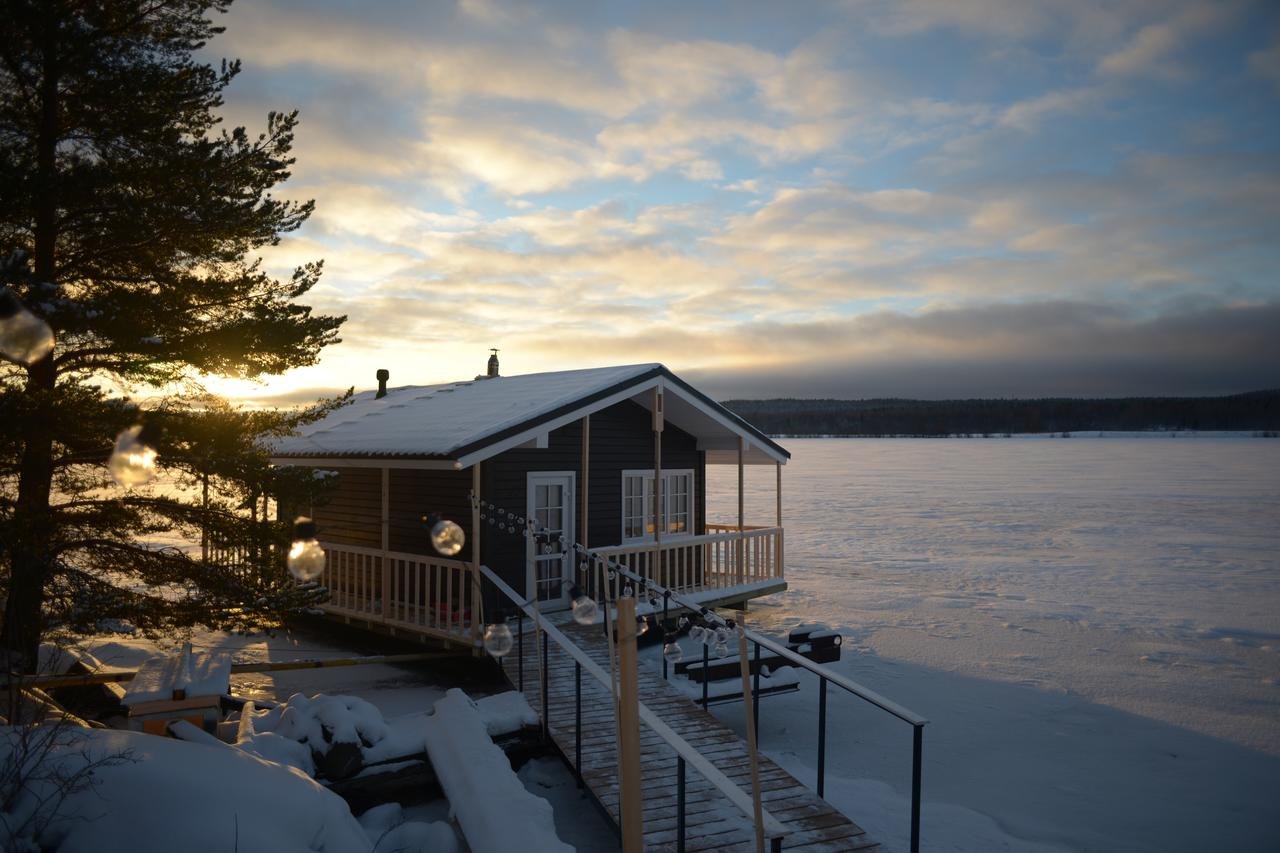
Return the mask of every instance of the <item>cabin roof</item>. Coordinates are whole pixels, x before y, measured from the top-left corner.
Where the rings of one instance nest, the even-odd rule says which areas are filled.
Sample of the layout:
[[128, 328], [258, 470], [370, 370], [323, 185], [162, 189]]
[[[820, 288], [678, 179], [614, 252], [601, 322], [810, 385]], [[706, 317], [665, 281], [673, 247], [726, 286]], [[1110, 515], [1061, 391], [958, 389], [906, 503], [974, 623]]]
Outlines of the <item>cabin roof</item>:
[[344, 459], [418, 459], [433, 467], [464, 468], [515, 447], [536, 446], [552, 430], [624, 400], [631, 400], [647, 409], [652, 409], [652, 388], [662, 387], [666, 421], [694, 436], [712, 464], [736, 462], [739, 436], [745, 441], [744, 461], [751, 464], [785, 463], [791, 454], [754, 427], [671, 373], [664, 365], [654, 363], [497, 377], [437, 385], [390, 388], [380, 400], [372, 390], [356, 394], [352, 402], [290, 436], [273, 442], [272, 457], [279, 464], [325, 464]]

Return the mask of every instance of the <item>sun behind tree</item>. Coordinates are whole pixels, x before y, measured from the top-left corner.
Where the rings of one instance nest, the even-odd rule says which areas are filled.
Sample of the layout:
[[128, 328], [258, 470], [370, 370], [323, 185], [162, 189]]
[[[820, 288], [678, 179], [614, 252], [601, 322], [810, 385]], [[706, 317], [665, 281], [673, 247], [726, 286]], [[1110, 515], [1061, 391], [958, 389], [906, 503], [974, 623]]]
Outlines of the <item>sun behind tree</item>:
[[[14, 295], [52, 327], [58, 344], [50, 355], [30, 365], [0, 359], [0, 568], [7, 594], [2, 644], [29, 671], [42, 633], [50, 627], [119, 617], [146, 629], [183, 624], [252, 622], [307, 604], [308, 597], [270, 571], [280, 527], [260, 523], [256, 509], [264, 493], [305, 500], [316, 482], [273, 471], [255, 439], [313, 415], [241, 414], [200, 396], [169, 398], [147, 417], [159, 430], [160, 463], [182, 484], [215, 487], [214, 501], [173, 493], [127, 492], [111, 485], [104, 462], [116, 434], [139, 420], [138, 408], [118, 394], [195, 382], [200, 373], [255, 377], [315, 363], [322, 347], [335, 342], [342, 317], [316, 315], [296, 301], [318, 281], [321, 263], [306, 264], [282, 282], [262, 272], [258, 253], [307, 220], [314, 203], [274, 199], [269, 190], [288, 178], [297, 112], [268, 114], [264, 133], [218, 129], [222, 92], [241, 69], [238, 60], [214, 68], [192, 58], [219, 31], [210, 16], [226, 12], [231, 0], [32, 2], [6, 2], [0, 18], [0, 251], [24, 250], [32, 261], [31, 277], [13, 286]], [[176, 549], [158, 550], [143, 543], [174, 534], [189, 537], [212, 525], [243, 540], [261, 570], [237, 576]]]

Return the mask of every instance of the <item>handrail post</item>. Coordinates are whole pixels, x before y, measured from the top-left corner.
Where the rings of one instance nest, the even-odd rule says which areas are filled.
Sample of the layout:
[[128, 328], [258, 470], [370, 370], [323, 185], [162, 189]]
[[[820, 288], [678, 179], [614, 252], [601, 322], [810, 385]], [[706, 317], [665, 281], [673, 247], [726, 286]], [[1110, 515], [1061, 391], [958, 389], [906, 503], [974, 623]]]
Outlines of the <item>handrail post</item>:
[[756, 641], [754, 651], [754, 664], [755, 668], [753, 688], [753, 722], [757, 743], [759, 740], [759, 721], [760, 717], [759, 712], [761, 665], [761, 657], [760, 644]]
[[546, 633], [542, 631], [541, 642], [541, 651], [542, 665], [540, 673], [540, 679], [542, 715], [542, 735], [545, 743], [549, 738], [548, 699], [548, 679], [549, 675], [548, 668], [548, 641]]
[[582, 718], [581, 685], [581, 663], [575, 659], [575, 774], [577, 778], [577, 786], [581, 789], [584, 785], [581, 768], [582, 750]]
[[686, 835], [686, 816], [685, 812], [686, 800], [686, 770], [685, 761], [682, 756], [677, 755], [677, 853], [685, 853]]
[[524, 689], [524, 665], [523, 648], [524, 644], [523, 637], [523, 623], [524, 615], [521, 609], [518, 618], [518, 689], [522, 694]]
[[[665, 589], [663, 595], [663, 610], [662, 625], [660, 629], [664, 634], [665, 638], [666, 627], [668, 623], [668, 616], [670, 593], [670, 589]], [[664, 646], [663, 663], [663, 679], [668, 681], [668, 664]]]
[[709, 702], [709, 647], [704, 641], [703, 646], [702, 692], [702, 705], [704, 710], [707, 710]]
[[911, 823], [911, 838], [910, 847], [911, 853], [919, 853], [920, 845], [921, 772], [922, 766], [922, 742], [923, 726], [917, 723], [913, 728], [913, 763], [912, 786]]
[[819, 797], [824, 797], [825, 767], [826, 726], [827, 682], [825, 678], [820, 676], [819, 719], [817, 781], [816, 791]]

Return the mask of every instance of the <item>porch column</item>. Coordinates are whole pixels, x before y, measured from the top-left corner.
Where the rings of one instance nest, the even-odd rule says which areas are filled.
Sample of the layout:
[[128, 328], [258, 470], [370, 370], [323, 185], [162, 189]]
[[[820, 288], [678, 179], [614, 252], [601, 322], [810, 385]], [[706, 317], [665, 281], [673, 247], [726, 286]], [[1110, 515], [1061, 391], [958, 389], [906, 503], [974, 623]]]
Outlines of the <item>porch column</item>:
[[784, 576], [783, 557], [783, 534], [782, 529], [783, 523], [782, 500], [782, 462], [776, 462], [776, 526], [778, 530], [776, 537], [776, 548], [774, 574], [775, 578]]
[[382, 552], [380, 560], [381, 566], [381, 618], [384, 622], [388, 620], [391, 609], [390, 583], [391, 579], [391, 568], [388, 554], [389, 550], [389, 490], [390, 468], [385, 466], [381, 468], [381, 510], [380, 514], [381, 530], [381, 548]]
[[744, 505], [744, 469], [745, 439], [739, 435], [737, 449], [738, 479], [737, 483], [738, 511], [738, 533], [736, 543], [735, 554], [737, 574], [737, 581], [740, 585], [745, 581], [744, 548], [743, 528], [745, 524]]
[[477, 462], [472, 467], [471, 536], [471, 570], [472, 584], [471, 631], [473, 646], [473, 656], [481, 655], [480, 644], [484, 619], [482, 593], [480, 578], [480, 514], [481, 463]]
[[650, 579], [659, 582], [658, 572], [661, 550], [661, 528], [663, 519], [662, 508], [663, 487], [662, 468], [662, 434], [665, 422], [662, 386], [654, 387], [653, 398], [654, 462], [655, 479], [653, 496], [654, 504], [654, 549], [650, 563], [650, 570], [647, 575]]
[[578, 542], [585, 548], [589, 546], [589, 494], [590, 472], [590, 414], [582, 418], [582, 442], [581, 457], [582, 481], [579, 489], [581, 501], [581, 507]]

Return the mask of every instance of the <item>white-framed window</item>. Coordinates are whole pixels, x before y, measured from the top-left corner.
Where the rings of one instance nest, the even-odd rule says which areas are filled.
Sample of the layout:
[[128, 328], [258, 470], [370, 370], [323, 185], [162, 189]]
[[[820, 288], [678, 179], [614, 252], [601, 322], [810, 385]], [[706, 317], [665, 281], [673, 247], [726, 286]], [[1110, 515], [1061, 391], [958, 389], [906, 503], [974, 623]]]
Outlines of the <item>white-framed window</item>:
[[[622, 541], [634, 541], [652, 538], [655, 530], [654, 495], [654, 470], [625, 470], [622, 474]], [[663, 470], [662, 508], [657, 516], [661, 531], [666, 536], [691, 534], [694, 530], [694, 471], [690, 469]]]

